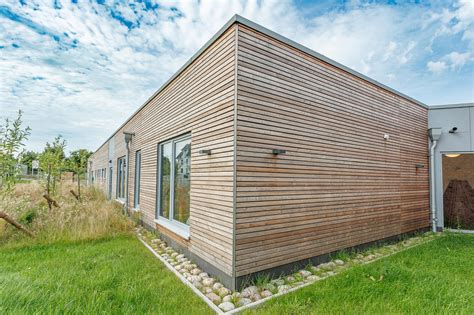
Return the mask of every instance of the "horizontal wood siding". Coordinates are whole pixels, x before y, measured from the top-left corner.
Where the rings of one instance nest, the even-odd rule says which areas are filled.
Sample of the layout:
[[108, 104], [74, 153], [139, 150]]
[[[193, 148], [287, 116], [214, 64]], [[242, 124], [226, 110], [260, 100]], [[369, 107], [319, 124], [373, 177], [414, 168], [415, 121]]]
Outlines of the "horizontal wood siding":
[[[238, 40], [237, 167], [236, 262], [236, 275], [240, 276], [398, 234], [428, 225], [427, 110], [396, 95], [244, 26], [240, 26]], [[273, 155], [272, 149], [285, 149], [287, 154]], [[415, 163], [426, 164], [425, 168], [416, 170]], [[384, 140], [383, 134], [390, 134], [390, 140]]]
[[[87, 179], [89, 179], [90, 170], [95, 174], [96, 171], [104, 168], [107, 170], [108, 168], [108, 143], [105, 143], [89, 160], [93, 164], [88, 164], [88, 168]], [[108, 170], [104, 178], [94, 178], [94, 185], [99, 188], [106, 193], [108, 178]]]
[[[155, 227], [157, 159], [157, 149], [158, 143], [186, 133], [192, 133], [191, 156], [190, 230], [191, 236], [188, 243], [175, 234], [163, 228], [159, 228], [160, 232], [166, 234], [186, 246], [192, 252], [229, 275], [232, 275], [233, 207], [233, 173], [234, 157], [233, 153], [234, 137], [233, 127], [234, 117], [234, 104], [235, 34], [233, 25], [130, 120], [110, 141], [115, 141], [114, 176], [116, 176], [117, 158], [126, 154], [123, 131], [136, 133], [131, 142], [130, 152], [129, 205], [133, 209], [135, 166], [135, 152], [141, 149], [141, 175], [140, 208], [144, 222]], [[198, 154], [201, 149], [212, 149], [212, 155]], [[113, 183], [115, 197], [116, 178]]]
[[[401, 148], [401, 181], [400, 185], [401, 195], [401, 232], [404, 233], [430, 225], [430, 217], [428, 213], [429, 205], [429, 177], [428, 138], [426, 133], [428, 128], [428, 113], [426, 109], [416, 106], [405, 100], [400, 100], [400, 126]], [[415, 164], [422, 164], [424, 168], [416, 168]]]

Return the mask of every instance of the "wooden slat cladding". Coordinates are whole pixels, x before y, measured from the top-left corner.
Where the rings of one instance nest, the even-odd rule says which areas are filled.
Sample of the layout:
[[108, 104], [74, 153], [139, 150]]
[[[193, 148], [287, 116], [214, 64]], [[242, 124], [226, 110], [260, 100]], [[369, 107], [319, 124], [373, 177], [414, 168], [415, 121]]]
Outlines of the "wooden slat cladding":
[[90, 171], [94, 172], [106, 168], [106, 174], [105, 178], [100, 178], [102, 179], [95, 178], [94, 182], [95, 186], [106, 192], [109, 174], [108, 173], [108, 143], [107, 143], [101, 147], [101, 149], [96, 152], [91, 160], [93, 163], [88, 165], [88, 171], [86, 175], [88, 179], [89, 177]]
[[[413, 105], [405, 100], [401, 100], [400, 105], [400, 120], [401, 150], [401, 181], [400, 185], [401, 201], [401, 232], [403, 233], [424, 227], [429, 226], [429, 215], [426, 214], [429, 207], [429, 178], [428, 141], [426, 136], [428, 115], [427, 110]], [[425, 168], [417, 168], [413, 166], [416, 164], [423, 164]]]
[[[411, 101], [248, 27], [243, 23], [236, 35], [236, 23], [228, 29], [125, 124], [91, 159], [94, 168], [107, 168], [109, 158], [113, 161], [114, 172], [112, 197], [116, 196], [117, 159], [126, 154], [123, 132], [135, 132], [130, 148], [129, 175], [129, 207], [133, 206], [135, 166], [135, 152], [141, 149], [141, 177], [140, 208], [145, 223], [155, 227], [157, 152], [158, 143], [190, 132], [192, 137], [191, 162], [191, 237], [188, 242], [162, 226], [157, 229], [228, 275], [237, 277], [315, 256], [429, 226], [427, 138], [427, 110]], [[276, 155], [272, 154], [272, 149], [284, 149], [287, 153]], [[212, 155], [198, 154], [201, 149], [212, 149]], [[425, 168], [416, 168], [415, 164], [424, 164]], [[390, 138], [384, 141], [384, 134], [389, 134]]]
[[[427, 146], [427, 110], [413, 103], [254, 30], [241, 25], [238, 36], [237, 127], [236, 275], [240, 276], [424, 227], [429, 225]], [[285, 149], [287, 154], [273, 155], [272, 149]], [[416, 163], [426, 164], [425, 168], [415, 168]], [[383, 134], [390, 134], [390, 139], [384, 141]]]
[[[191, 162], [190, 241], [176, 240], [191, 251], [229, 275], [232, 275], [233, 211], [233, 178], [234, 156], [233, 152], [234, 138], [233, 124], [234, 120], [235, 52], [235, 26], [232, 26], [132, 118], [110, 141], [114, 141], [114, 176], [116, 176], [117, 158], [126, 154], [123, 131], [136, 133], [131, 142], [129, 173], [129, 194], [130, 208], [133, 208], [135, 157], [135, 152], [141, 149], [141, 173], [140, 206], [144, 220], [148, 225], [155, 226], [157, 152], [158, 143], [186, 133], [191, 133], [192, 139]], [[160, 232], [174, 239], [180, 238], [166, 228], [159, 228]], [[199, 155], [201, 149], [212, 149], [212, 155]], [[115, 197], [116, 177], [113, 183], [113, 196]], [[100, 151], [107, 150], [104, 145], [94, 156], [98, 156]]]

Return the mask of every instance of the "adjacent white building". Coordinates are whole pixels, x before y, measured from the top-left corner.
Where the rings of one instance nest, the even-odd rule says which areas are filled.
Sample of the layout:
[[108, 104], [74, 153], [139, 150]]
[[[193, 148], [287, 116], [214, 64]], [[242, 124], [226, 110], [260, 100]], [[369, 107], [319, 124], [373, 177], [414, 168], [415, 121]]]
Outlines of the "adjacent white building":
[[[440, 128], [441, 134], [434, 152], [434, 191], [437, 226], [438, 229], [453, 228], [472, 229], [468, 221], [472, 222], [474, 215], [474, 194], [468, 187], [474, 188], [474, 103], [460, 104], [430, 106], [428, 115], [429, 119], [428, 123], [429, 127], [435, 129]], [[457, 208], [459, 218], [454, 223], [450, 221], [448, 212]], [[445, 204], [446, 199], [449, 204]]]

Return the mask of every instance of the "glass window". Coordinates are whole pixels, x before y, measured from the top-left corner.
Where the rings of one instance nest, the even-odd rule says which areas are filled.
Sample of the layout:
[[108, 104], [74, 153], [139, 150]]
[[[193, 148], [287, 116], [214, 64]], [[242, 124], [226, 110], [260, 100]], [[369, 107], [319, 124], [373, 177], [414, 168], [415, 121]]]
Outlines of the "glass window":
[[171, 221], [176, 221], [184, 224], [189, 225], [190, 207], [190, 192], [191, 150], [191, 137], [188, 135], [165, 142], [159, 145], [159, 188], [158, 210], [159, 216], [163, 217]]
[[125, 198], [125, 189], [126, 169], [126, 164], [125, 157], [120, 157], [119, 159], [118, 157], [117, 167], [118, 171], [117, 172], [117, 190], [116, 192], [117, 198]]
[[174, 204], [173, 219], [183, 223], [188, 224], [190, 203], [190, 149], [191, 141], [188, 137], [188, 139], [179, 140], [174, 143], [175, 162], [174, 165]]
[[141, 167], [141, 151], [136, 151], [135, 156], [135, 175], [134, 202], [134, 208], [138, 208], [139, 207], [140, 197], [140, 187]]
[[172, 143], [171, 142], [160, 145], [160, 166], [159, 170], [160, 174], [160, 198], [159, 203], [160, 209], [159, 213], [161, 217], [169, 218], [170, 210], [170, 200], [171, 196], [170, 192], [171, 182], [171, 175], [172, 149]]

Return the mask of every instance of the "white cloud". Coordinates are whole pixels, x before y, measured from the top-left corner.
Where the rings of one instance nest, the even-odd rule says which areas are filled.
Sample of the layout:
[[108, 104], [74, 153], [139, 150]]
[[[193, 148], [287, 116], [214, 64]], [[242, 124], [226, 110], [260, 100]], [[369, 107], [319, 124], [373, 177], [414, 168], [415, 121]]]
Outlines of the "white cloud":
[[453, 69], [457, 69], [460, 68], [466, 64], [466, 63], [469, 59], [472, 53], [468, 52], [463, 53], [453, 52], [449, 53], [451, 54], [446, 55], [446, 59], [451, 63], [450, 67]]
[[461, 53], [453, 51], [442, 58], [438, 61], [428, 61], [427, 66], [428, 70], [435, 74], [439, 74], [449, 69], [453, 70], [457, 70], [461, 68], [469, 61], [471, 54], [470, 52]]
[[474, 37], [473, 33], [474, 23], [474, 0], [461, 0], [452, 4], [455, 9], [445, 8], [439, 12], [437, 11], [428, 12], [429, 18], [423, 22], [423, 26], [426, 27], [432, 24], [435, 24], [437, 29], [432, 36], [431, 43], [428, 47], [430, 49], [434, 41], [440, 37], [444, 36], [460, 34], [463, 40], [467, 41], [472, 50], [474, 47]]
[[[433, 45], [439, 37], [461, 34], [464, 42], [472, 40], [472, 10], [467, 12], [473, 1], [462, 1], [454, 6], [431, 8], [419, 5], [389, 6], [355, 1], [332, 10], [307, 17], [305, 7], [299, 7], [291, 1], [263, 0], [213, 1], [158, 1], [158, 6], [151, 11], [142, 3], [124, 3], [105, 5], [80, 1], [76, 4], [64, 1], [61, 9], [55, 9], [52, 3], [37, 1], [24, 5], [12, 0], [0, 6], [0, 46], [5, 46], [0, 51], [0, 117], [11, 116], [21, 107], [25, 113], [25, 120], [34, 129], [29, 147], [38, 150], [60, 132], [68, 139], [71, 149], [81, 147], [96, 148], [145, 100], [230, 19], [233, 14], [238, 13], [348, 66], [414, 96], [426, 100], [437, 95], [431, 91], [418, 93], [421, 84], [429, 86], [429, 80], [421, 77], [426, 75], [448, 73], [448, 69], [459, 69], [472, 66], [471, 56], [461, 52], [468, 49], [464, 46], [440, 54]], [[20, 23], [2, 13], [2, 8], [32, 22]], [[432, 45], [435, 52], [429, 53], [425, 48]]]
[[427, 64], [428, 70], [435, 74], [439, 74], [443, 72], [448, 68], [445, 62], [443, 61], [429, 61]]

